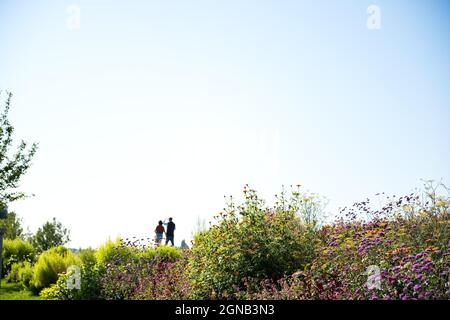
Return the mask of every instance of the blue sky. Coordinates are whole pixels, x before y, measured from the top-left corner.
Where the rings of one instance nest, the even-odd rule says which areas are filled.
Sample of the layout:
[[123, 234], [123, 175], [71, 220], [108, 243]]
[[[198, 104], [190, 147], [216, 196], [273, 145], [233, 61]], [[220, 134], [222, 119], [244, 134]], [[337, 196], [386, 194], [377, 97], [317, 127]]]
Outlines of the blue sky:
[[[330, 211], [380, 192], [402, 194], [422, 185], [420, 179], [450, 179], [450, 127], [450, 65], [449, 56], [450, 6], [448, 1], [307, 1], [154, 1], [0, 1], [0, 88], [15, 93], [10, 117], [16, 128], [16, 137], [41, 143], [32, 169], [23, 180], [22, 188], [36, 196], [12, 205], [32, 231], [54, 215], [72, 230], [72, 246], [96, 246], [111, 236], [151, 235], [158, 219], [172, 216], [177, 224], [176, 242], [190, 237], [197, 217], [208, 219], [223, 208], [225, 194], [239, 195], [243, 185], [249, 183], [271, 202], [282, 185], [301, 183], [305, 188], [328, 197]], [[377, 5], [381, 11], [381, 30], [367, 29], [367, 7]], [[71, 4], [80, 9], [80, 27], [74, 30], [67, 27]]]

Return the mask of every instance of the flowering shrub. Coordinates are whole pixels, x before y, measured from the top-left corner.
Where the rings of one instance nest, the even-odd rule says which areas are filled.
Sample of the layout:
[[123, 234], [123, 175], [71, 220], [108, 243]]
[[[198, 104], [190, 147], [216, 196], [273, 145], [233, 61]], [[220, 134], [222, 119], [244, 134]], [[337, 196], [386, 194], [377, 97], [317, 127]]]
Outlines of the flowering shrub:
[[91, 249], [81, 250], [78, 254], [81, 261], [80, 268], [80, 288], [68, 288], [67, 281], [71, 275], [64, 272], [60, 274], [57, 282], [41, 292], [41, 297], [48, 299], [74, 300], [101, 299], [170, 299], [188, 298], [182, 289], [178, 290], [174, 287], [179, 284], [183, 278], [186, 262], [186, 254], [182, 254], [180, 249], [164, 246], [154, 247], [140, 244], [140, 240], [118, 239], [114, 241], [109, 240], [95, 251]]
[[195, 297], [200, 298], [226, 298], [234, 296], [235, 291], [243, 287], [247, 278], [260, 279], [268, 278], [272, 280], [279, 279], [300, 269], [310, 262], [314, 254], [314, 247], [315, 221], [310, 213], [307, 217], [309, 224], [302, 220], [300, 209], [303, 203], [312, 199], [303, 197], [298, 189], [293, 189], [288, 199], [284, 193], [278, 196], [279, 200], [273, 208], [266, 208], [264, 202], [257, 195], [255, 190], [250, 189], [246, 186], [244, 190], [244, 203], [236, 207], [231, 198], [225, 211], [216, 216], [217, 223], [208, 230], [196, 235], [189, 262], [189, 269]]
[[133, 299], [172, 300], [187, 299], [191, 299], [191, 285], [186, 273], [186, 269], [189, 255], [188, 252], [183, 252], [177, 260], [171, 260], [167, 258], [160, 257], [156, 257], [147, 264], [147, 270], [141, 274], [136, 288], [133, 293]]
[[[450, 293], [450, 226], [449, 199], [436, 197], [433, 193], [428, 193], [425, 200], [420, 200], [418, 196], [410, 195], [389, 202], [379, 210], [370, 209], [369, 200], [342, 211], [346, 217], [333, 225], [325, 225], [317, 234], [318, 244], [316, 248], [317, 255], [310, 265], [291, 276], [275, 281], [269, 279], [259, 282], [253, 280], [247, 283], [246, 290], [240, 292], [240, 297], [250, 299], [450, 299]], [[362, 221], [357, 219], [362, 211], [371, 217], [370, 221]], [[380, 272], [376, 277], [369, 272], [373, 267]]]
[[445, 251], [432, 247], [426, 249], [415, 254], [411, 254], [401, 257], [396, 256], [392, 258], [392, 263], [387, 269], [382, 272], [382, 280], [385, 280], [386, 285], [384, 289], [379, 292], [372, 295], [372, 298], [394, 299], [450, 299], [450, 293], [449, 279], [450, 261], [448, 257], [450, 254], [450, 241]]
[[[122, 245], [116, 254], [112, 254], [109, 261], [106, 263], [106, 267], [100, 278], [100, 297], [106, 299], [185, 299], [189, 298], [190, 288], [185, 272], [187, 261], [187, 253], [182, 253], [181, 250], [172, 247], [160, 246], [155, 249], [140, 249], [127, 243]], [[133, 256], [127, 255], [123, 255], [124, 252], [133, 252]], [[126, 251], [122, 247], [129, 247]]]

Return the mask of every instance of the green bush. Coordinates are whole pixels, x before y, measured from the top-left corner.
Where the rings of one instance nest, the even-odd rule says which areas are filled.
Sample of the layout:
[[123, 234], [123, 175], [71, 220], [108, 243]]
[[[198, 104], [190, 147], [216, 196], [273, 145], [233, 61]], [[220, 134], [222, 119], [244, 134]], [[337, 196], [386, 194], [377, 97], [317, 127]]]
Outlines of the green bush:
[[247, 279], [262, 279], [267, 278], [275, 280], [287, 275], [292, 274], [302, 268], [313, 259], [314, 247], [315, 221], [311, 216], [311, 212], [308, 212], [308, 220], [301, 216], [305, 201], [313, 201], [311, 197], [306, 198], [298, 191], [292, 191], [291, 197], [287, 200], [283, 191], [274, 208], [266, 207], [264, 201], [258, 198], [255, 190], [244, 189], [245, 201], [241, 206], [236, 207], [231, 198], [225, 213], [221, 213], [215, 218], [219, 221], [207, 231], [201, 232], [195, 236], [192, 254], [189, 264], [189, 271], [196, 297], [201, 298], [227, 298], [238, 288], [243, 288]]
[[77, 300], [98, 299], [100, 296], [100, 286], [99, 282], [102, 274], [105, 273], [111, 261], [119, 259], [124, 262], [136, 260], [139, 256], [139, 252], [137, 248], [125, 246], [119, 238], [114, 241], [109, 240], [105, 243], [95, 250], [91, 249], [82, 249], [77, 255], [80, 261], [81, 285], [81, 289], [69, 289], [67, 285], [67, 281], [70, 274], [61, 271], [54, 287], [44, 292], [44, 298], [64, 300]]
[[96, 258], [96, 252], [95, 250], [91, 248], [86, 248], [88, 249], [81, 249], [77, 254], [81, 260], [81, 261], [83, 265], [91, 267], [95, 265], [97, 261]]
[[[157, 258], [164, 258], [163, 261], [175, 261], [181, 257], [181, 250], [177, 248], [165, 246], [159, 246], [157, 249], [151, 248], [144, 249], [133, 246], [123, 245], [120, 240], [113, 241], [109, 240], [95, 251], [91, 249], [80, 251], [78, 255], [82, 260], [81, 273], [81, 289], [69, 289], [67, 285], [68, 274], [64, 273], [60, 274], [55, 287], [44, 292], [44, 298], [66, 300], [75, 300], [98, 299], [100, 296], [101, 286], [100, 282], [103, 277], [112, 270], [119, 270], [120, 274], [128, 272], [131, 266], [138, 266], [139, 270], [145, 268], [150, 261], [154, 261]], [[132, 273], [136, 275], [138, 271]]]
[[69, 300], [92, 300], [99, 299], [100, 293], [99, 279], [101, 274], [97, 267], [86, 265], [83, 264], [80, 269], [80, 273], [81, 279], [80, 288], [69, 289], [67, 283], [68, 278], [72, 274], [66, 273], [60, 274], [55, 286], [52, 286], [51, 290], [47, 290], [44, 297], [46, 299]]
[[[47, 288], [43, 289], [40, 294], [43, 299], [50, 300], [83, 300], [96, 299], [100, 296], [99, 277], [104, 268], [100, 268], [102, 271], [97, 266], [96, 250], [89, 248], [87, 249], [82, 249], [76, 254], [80, 261], [80, 288], [69, 289], [67, 281], [68, 282], [71, 273], [67, 271], [59, 274], [56, 283]], [[115, 249], [115, 243], [108, 241], [102, 248], [100, 255], [101, 261], [107, 260]]]
[[155, 248], [150, 248], [138, 250], [136, 253], [137, 257], [147, 258], [151, 259], [156, 257], [167, 258], [170, 260], [174, 261], [180, 258], [182, 253], [182, 250], [178, 248], [172, 246], [168, 246], [162, 245]]
[[33, 269], [32, 287], [34, 287], [37, 292], [57, 282], [59, 274], [66, 272], [67, 268], [72, 265], [80, 265], [82, 260], [69, 250], [62, 246], [58, 246], [50, 249], [42, 253], [39, 257]]
[[50, 287], [42, 289], [40, 293], [39, 294], [40, 297], [45, 300], [58, 300], [57, 289], [57, 288], [56, 284], [52, 284]]
[[18, 280], [22, 285], [24, 288], [29, 290], [33, 292], [37, 292], [36, 291], [32, 284], [33, 276], [33, 267], [31, 263], [29, 262], [24, 262], [22, 267], [18, 270]]
[[18, 278], [19, 270], [23, 267], [24, 263], [25, 262], [16, 262], [11, 265], [11, 268], [7, 276], [5, 277], [7, 282], [11, 283], [14, 282], [19, 282], [19, 276]]
[[171, 246], [158, 246], [155, 251], [156, 251], [156, 256], [165, 258], [169, 258], [172, 260], [176, 260], [180, 258], [182, 253], [181, 249]]
[[32, 265], [30, 262], [26, 261], [22, 262], [12, 263], [11, 269], [6, 278], [6, 281], [9, 282], [21, 283], [24, 288], [24, 289], [28, 289], [32, 291], [36, 291], [32, 289], [31, 281], [33, 276], [33, 272]]
[[2, 253], [3, 261], [3, 274], [8, 274], [10, 271], [13, 264], [19, 262], [30, 261], [34, 260], [35, 251], [33, 247], [30, 242], [17, 238], [12, 240], [8, 239], [4, 240]]
[[114, 241], [110, 240], [96, 249], [95, 256], [98, 268], [103, 268], [113, 259], [118, 256], [125, 260], [129, 259], [133, 259], [137, 257], [137, 252], [138, 252], [137, 248], [132, 247], [124, 245], [119, 238]]

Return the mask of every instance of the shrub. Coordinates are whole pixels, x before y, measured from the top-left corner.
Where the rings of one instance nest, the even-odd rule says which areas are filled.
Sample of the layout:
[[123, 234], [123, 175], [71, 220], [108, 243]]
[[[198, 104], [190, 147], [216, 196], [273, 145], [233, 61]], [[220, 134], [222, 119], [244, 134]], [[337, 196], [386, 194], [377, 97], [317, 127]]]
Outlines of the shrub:
[[18, 270], [18, 280], [22, 285], [24, 288], [29, 290], [33, 292], [37, 292], [36, 291], [32, 284], [33, 276], [33, 267], [30, 262], [24, 262], [23, 266]]
[[12, 282], [19, 282], [19, 278], [18, 276], [19, 270], [23, 267], [24, 263], [25, 262], [16, 262], [11, 265], [11, 268], [7, 276], [6, 277], [6, 281], [11, 283]]
[[[161, 277], [163, 273], [163, 269], [156, 268], [157, 265], [175, 266], [175, 262], [181, 258], [181, 250], [173, 247], [164, 246], [160, 246], [156, 248], [137, 246], [136, 242], [124, 241], [119, 239], [115, 241], [108, 241], [95, 251], [95, 265], [92, 258], [94, 250], [82, 250], [78, 254], [82, 260], [81, 273], [81, 290], [67, 288], [67, 279], [69, 275], [65, 274], [60, 275], [51, 296], [53, 298], [74, 300], [95, 299], [101, 298], [106, 299], [135, 299], [135, 291], [144, 288], [138, 284], [142, 283], [159, 273], [160, 279], [165, 279], [171, 283], [175, 282], [174, 277], [170, 278], [169, 271], [166, 277]], [[141, 290], [138, 298], [148, 297], [152, 296], [150, 291]], [[181, 277], [183, 268], [176, 268], [176, 276]], [[181, 295], [174, 293], [173, 297]], [[157, 260], [160, 264], [155, 264]]]
[[96, 252], [94, 249], [88, 248], [86, 249], [81, 249], [78, 253], [79, 258], [80, 258], [83, 265], [86, 266], [93, 267], [96, 263], [97, 262], [96, 257]]
[[80, 268], [80, 272], [81, 279], [80, 288], [69, 289], [67, 282], [71, 274], [67, 272], [60, 274], [56, 284], [52, 286], [52, 290], [49, 290], [47, 295], [50, 299], [65, 300], [90, 300], [99, 299], [100, 295], [99, 278], [100, 274], [97, 268], [92, 266], [83, 264]]
[[33, 276], [33, 272], [32, 265], [30, 262], [26, 261], [22, 262], [19, 262], [12, 264], [11, 269], [6, 278], [7, 282], [12, 282], [21, 283], [24, 289], [28, 289], [29, 290], [34, 291], [32, 287], [31, 282]]
[[172, 261], [174, 261], [180, 258], [181, 256], [181, 250], [175, 247], [171, 246], [168, 246], [163, 245], [156, 247], [156, 249], [152, 248], [140, 251], [142, 256], [150, 258], [160, 257], [161, 258], [167, 258]]
[[138, 265], [139, 277], [136, 286], [132, 292], [130, 299], [147, 300], [184, 300], [192, 298], [192, 289], [186, 270], [189, 256], [189, 252], [182, 252], [176, 259], [176, 260], [165, 257], [159, 256], [145, 264], [145, 269], [140, 269]]
[[[159, 253], [171, 253], [165, 256], [157, 254], [159, 250], [146, 250], [143, 254], [139, 254], [137, 259], [130, 260], [125, 262], [118, 257], [117, 260], [111, 260], [101, 278], [101, 298], [106, 299], [153, 299], [186, 299], [190, 297], [190, 286], [189, 281], [186, 275], [187, 253], [181, 253], [173, 254], [180, 249], [169, 250], [163, 249]], [[150, 257], [145, 254], [152, 253]]]
[[3, 261], [3, 271], [6, 275], [9, 273], [13, 264], [19, 262], [29, 261], [33, 261], [34, 259], [35, 250], [34, 249], [30, 242], [18, 238], [12, 240], [8, 239], [4, 240], [2, 253]]
[[[157, 299], [161, 295], [159, 291], [155, 292], [145, 291], [141, 284], [146, 283], [147, 286], [151, 283], [150, 279], [165, 279], [171, 283], [169, 279], [175, 280], [170, 275], [170, 270], [176, 270], [178, 278], [185, 273], [180, 271], [185, 269], [170, 268], [175, 266], [177, 261], [181, 259], [182, 255], [181, 250], [173, 247], [161, 246], [154, 248], [139, 244], [137, 240], [130, 241], [126, 240], [109, 241], [98, 249], [96, 253], [97, 261], [97, 273], [100, 284], [100, 297], [104, 299], [135, 299], [139, 290], [139, 298]], [[166, 277], [162, 277], [164, 271], [167, 271]], [[175, 290], [173, 296], [175, 298], [175, 292], [180, 292], [180, 290]], [[171, 296], [166, 290], [166, 296]]]
[[97, 265], [100, 269], [105, 267], [110, 261], [119, 257], [123, 260], [129, 260], [137, 258], [137, 248], [130, 246], [128, 246], [126, 242], [118, 238], [115, 241], [109, 240], [104, 244], [97, 249], [95, 253], [95, 257], [96, 259]]
[[42, 289], [39, 294], [40, 297], [45, 300], [58, 300], [57, 289], [57, 288], [56, 284], [52, 284], [50, 287]]
[[63, 300], [76, 300], [99, 299], [101, 295], [100, 279], [107, 271], [115, 260], [125, 263], [137, 259], [137, 249], [125, 245], [121, 239], [116, 239], [115, 241], [109, 240], [96, 250], [88, 249], [79, 250], [78, 257], [80, 260], [81, 289], [69, 289], [67, 285], [67, 280], [70, 275], [65, 272], [60, 273], [55, 285], [52, 290], [48, 290], [48, 297]]
[[[239, 292], [239, 297], [247, 299], [400, 299], [441, 299], [448, 300], [450, 296], [450, 255], [449, 228], [450, 218], [448, 198], [436, 197], [428, 194], [423, 201], [419, 196], [411, 194], [387, 202], [378, 209], [372, 209], [369, 199], [343, 211], [346, 218], [332, 225], [325, 226], [316, 234], [321, 243], [316, 248], [317, 255], [311, 264], [302, 272], [297, 273], [295, 277], [287, 277], [277, 281], [266, 279], [261, 282], [249, 282], [245, 289]], [[378, 269], [379, 273], [378, 277], [368, 271]], [[370, 216], [369, 220], [360, 219], [366, 214]]]
[[309, 223], [305, 223], [300, 210], [304, 201], [313, 201], [309, 196], [306, 200], [298, 189], [293, 190], [288, 200], [282, 192], [274, 208], [266, 208], [263, 200], [259, 199], [255, 191], [250, 189], [246, 186], [244, 190], [244, 203], [236, 208], [231, 198], [225, 213], [221, 213], [216, 218], [218, 223], [213, 226], [207, 231], [198, 233], [195, 237], [189, 267], [195, 295], [199, 298], [225, 298], [233, 296], [234, 291], [244, 286], [244, 281], [249, 278], [256, 279], [268, 278], [274, 280], [293, 273], [311, 261], [314, 254], [314, 243], [315, 225], [313, 217], [308, 216]]
[[66, 272], [67, 268], [72, 265], [80, 265], [81, 262], [79, 258], [63, 246], [59, 246], [50, 249], [42, 253], [39, 257], [33, 269], [33, 276], [32, 285], [38, 292], [43, 289], [57, 282], [59, 274]]

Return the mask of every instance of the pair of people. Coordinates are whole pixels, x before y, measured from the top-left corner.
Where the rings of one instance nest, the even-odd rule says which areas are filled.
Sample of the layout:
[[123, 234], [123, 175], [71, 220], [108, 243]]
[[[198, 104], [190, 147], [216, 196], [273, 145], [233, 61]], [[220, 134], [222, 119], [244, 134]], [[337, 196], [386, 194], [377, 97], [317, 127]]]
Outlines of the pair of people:
[[[158, 246], [161, 242], [163, 238], [164, 232], [166, 235], [166, 244], [165, 242], [166, 246], [170, 240], [171, 243], [173, 247], [174, 245], [174, 237], [175, 223], [173, 223], [172, 218], [169, 218], [169, 222], [167, 222], [159, 221], [157, 226], [155, 230], [156, 236], [156, 243]], [[166, 225], [167, 229], [166, 231], [163, 225]]]

